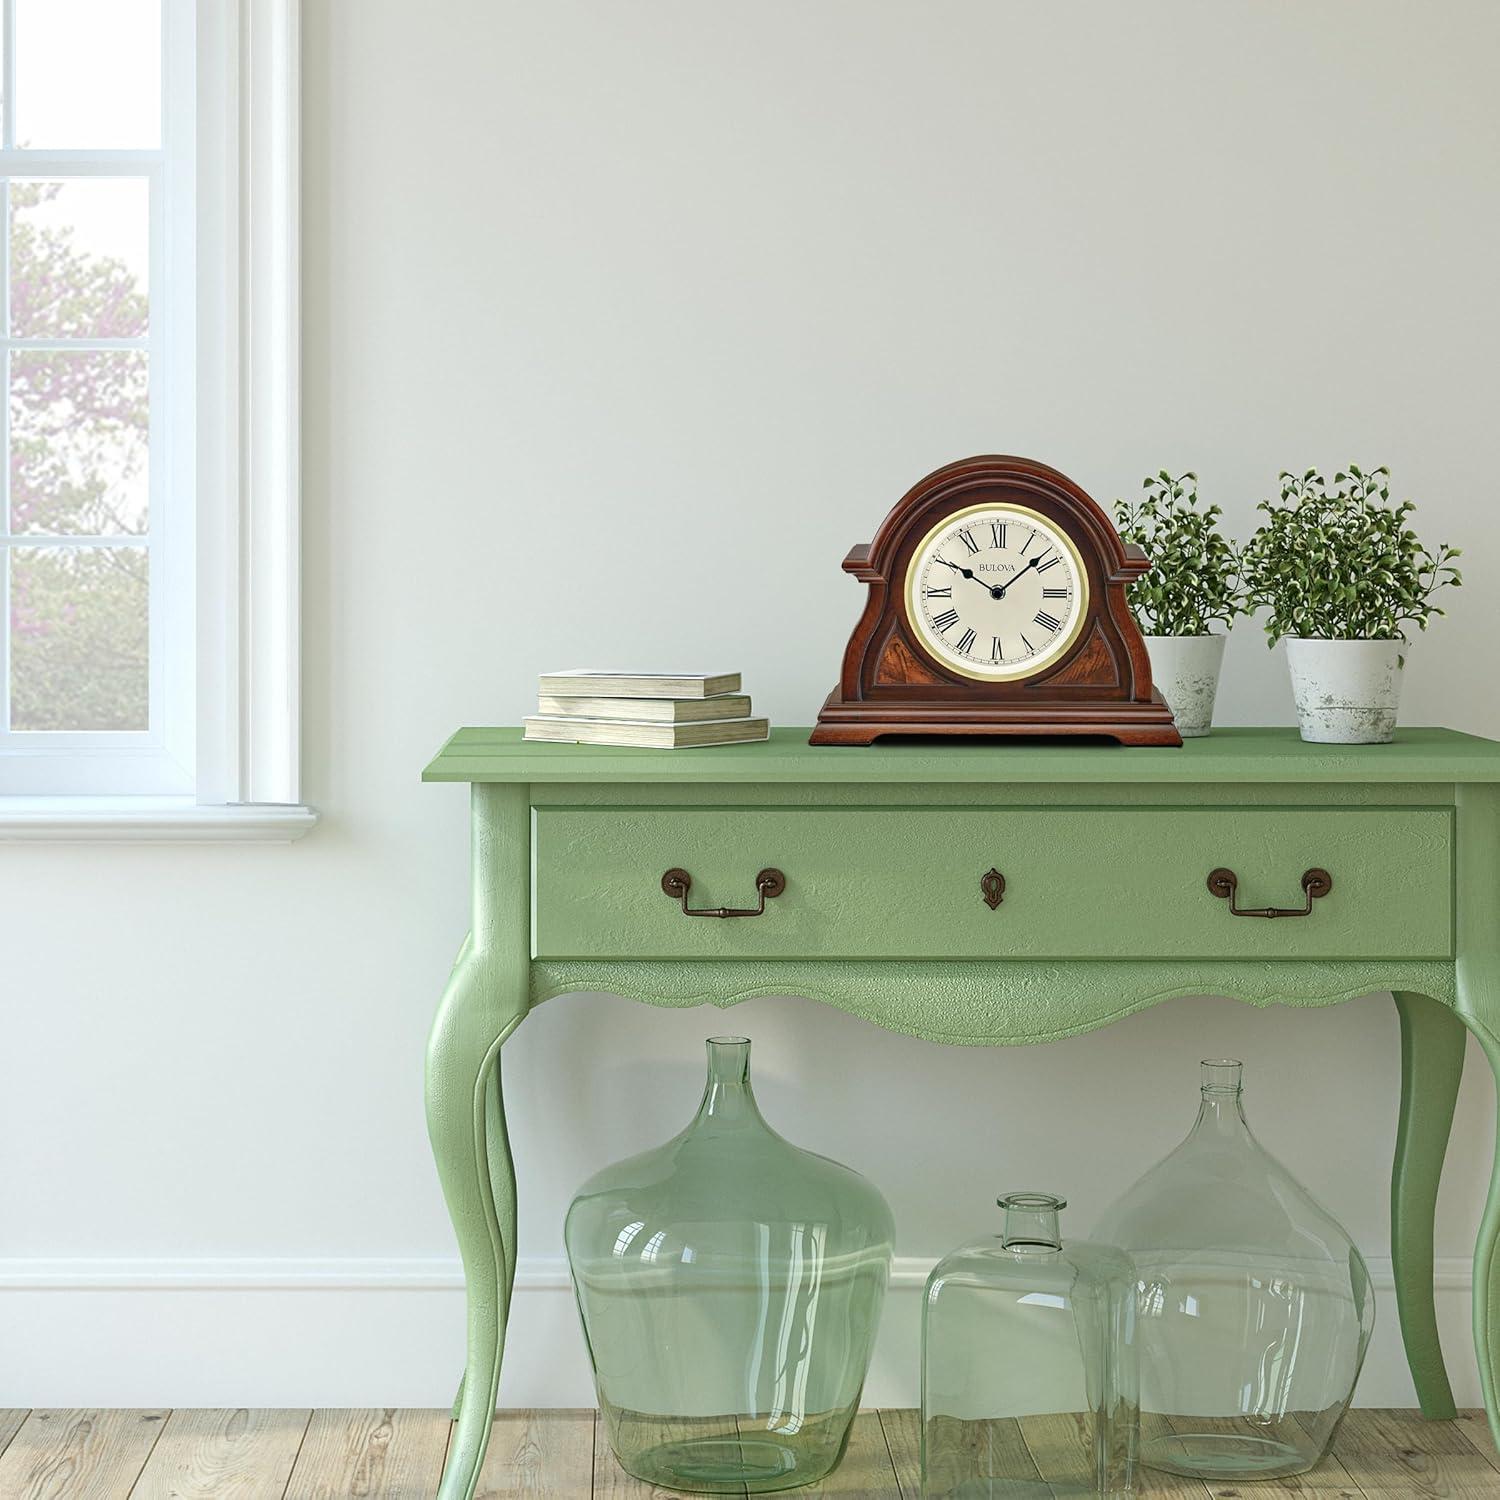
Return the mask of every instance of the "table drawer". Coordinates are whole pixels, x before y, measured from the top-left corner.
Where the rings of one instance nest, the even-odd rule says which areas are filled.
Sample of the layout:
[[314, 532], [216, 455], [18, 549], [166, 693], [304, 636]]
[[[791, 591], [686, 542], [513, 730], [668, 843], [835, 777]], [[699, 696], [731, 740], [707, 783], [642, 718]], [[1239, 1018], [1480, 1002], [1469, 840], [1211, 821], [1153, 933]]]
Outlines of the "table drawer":
[[[546, 808], [536, 809], [534, 835], [534, 953], [541, 958], [1303, 958], [1447, 958], [1452, 946], [1452, 812], [1443, 808], [1279, 809], [1257, 808], [842, 808]], [[1219, 866], [1235, 872], [1239, 907], [1301, 907], [1303, 872], [1321, 867], [1333, 884], [1302, 918], [1237, 917], [1208, 887], [1207, 876]], [[662, 875], [675, 867], [690, 874], [689, 907], [754, 907], [757, 872], [770, 867], [785, 873], [785, 887], [757, 917], [689, 917], [662, 887]], [[992, 910], [980, 882], [993, 866], [1005, 877], [1003, 900]]]

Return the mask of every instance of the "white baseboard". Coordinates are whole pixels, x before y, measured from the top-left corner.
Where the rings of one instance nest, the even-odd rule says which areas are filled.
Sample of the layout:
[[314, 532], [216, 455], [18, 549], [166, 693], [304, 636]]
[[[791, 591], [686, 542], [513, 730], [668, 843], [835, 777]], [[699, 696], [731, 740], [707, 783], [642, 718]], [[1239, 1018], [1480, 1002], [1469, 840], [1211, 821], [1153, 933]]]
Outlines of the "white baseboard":
[[[463, 1356], [462, 1274], [456, 1258], [225, 1258], [192, 1259], [43, 1258], [0, 1261], [0, 1391], [2, 1406], [442, 1406], [450, 1402]], [[533, 1257], [519, 1262], [500, 1403], [509, 1406], [570, 1406], [594, 1403], [564, 1260]], [[893, 1266], [892, 1289], [865, 1398], [874, 1405], [915, 1405], [920, 1292], [933, 1262], [904, 1256]], [[1369, 1262], [1378, 1298], [1378, 1326], [1357, 1400], [1364, 1406], [1407, 1406], [1415, 1402], [1397, 1331], [1390, 1260]], [[1479, 1404], [1478, 1378], [1468, 1334], [1469, 1261], [1450, 1257], [1437, 1262], [1435, 1279], [1440, 1327], [1459, 1403]]]
[[[148, 1259], [55, 1257], [0, 1259], [0, 1290], [42, 1291], [133, 1290], [148, 1291], [253, 1290], [462, 1290], [464, 1277], [458, 1257], [408, 1258], [246, 1258]], [[518, 1261], [515, 1283], [519, 1291], [570, 1291], [567, 1263], [561, 1258], [537, 1257]], [[898, 1257], [892, 1262], [891, 1289], [921, 1289], [935, 1262], [932, 1258]], [[1440, 1291], [1467, 1291], [1473, 1278], [1470, 1260], [1449, 1257], [1435, 1262], [1435, 1287]], [[1388, 1258], [1367, 1260], [1373, 1286], [1379, 1291], [1394, 1290], [1393, 1264]]]

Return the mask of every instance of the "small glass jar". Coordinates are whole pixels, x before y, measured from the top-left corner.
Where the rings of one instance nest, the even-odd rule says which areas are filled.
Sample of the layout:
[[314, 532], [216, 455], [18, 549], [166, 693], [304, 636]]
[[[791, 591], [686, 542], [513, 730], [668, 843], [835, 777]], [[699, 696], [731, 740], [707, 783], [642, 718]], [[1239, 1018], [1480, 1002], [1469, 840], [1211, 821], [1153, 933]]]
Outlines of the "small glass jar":
[[962, 1247], [936, 1265], [925, 1287], [922, 1337], [922, 1493], [925, 1500], [1045, 1500], [1069, 1496], [1130, 1496], [1137, 1436], [1137, 1380], [1134, 1343], [1135, 1273], [1130, 1258], [1112, 1245], [1062, 1240], [1057, 1219], [1066, 1202], [1049, 1194], [1017, 1191], [997, 1200], [1004, 1213], [1002, 1231]]
[[1142, 1409], [1141, 1463], [1173, 1473], [1219, 1481], [1272, 1479], [1309, 1470], [1325, 1455], [1351, 1399], [1373, 1328], [1374, 1300], [1364, 1259], [1341, 1226], [1251, 1134], [1242, 1106], [1240, 1062], [1226, 1059], [1203, 1062], [1199, 1114], [1185, 1141], [1141, 1178], [1102, 1218], [1100, 1232], [1128, 1249], [1137, 1266]]

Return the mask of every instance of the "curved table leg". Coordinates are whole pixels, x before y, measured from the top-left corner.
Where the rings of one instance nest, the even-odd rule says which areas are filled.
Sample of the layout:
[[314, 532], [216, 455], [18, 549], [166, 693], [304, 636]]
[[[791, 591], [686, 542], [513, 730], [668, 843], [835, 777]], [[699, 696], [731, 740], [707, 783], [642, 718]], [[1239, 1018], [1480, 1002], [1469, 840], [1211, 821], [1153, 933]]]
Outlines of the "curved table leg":
[[1436, 1198], [1462, 1071], [1467, 1032], [1460, 1018], [1448, 1007], [1422, 994], [1395, 993], [1401, 1031], [1402, 1087], [1391, 1196], [1391, 1232], [1397, 1306], [1406, 1353], [1423, 1415], [1431, 1419], [1452, 1419], [1457, 1413], [1440, 1345], [1434, 1303], [1434, 1222]]
[[[1458, 1012], [1483, 1049], [1500, 1093], [1500, 922], [1496, 919], [1495, 894], [1500, 888], [1500, 787], [1487, 784], [1459, 786], [1455, 841], [1455, 968]], [[1498, 1125], [1492, 1171], [1474, 1256], [1472, 1296], [1473, 1332], [1483, 1398], [1493, 1441], [1500, 1447], [1500, 1129]]]
[[[486, 1092], [485, 1111], [486, 1160], [491, 1184], [491, 1194], [502, 1243], [515, 1247], [517, 1231], [517, 1203], [515, 1175], [504, 1106], [498, 1057]], [[516, 1264], [515, 1254], [509, 1254], [504, 1261], [504, 1305], [508, 1307], [512, 1298]]]
[[500, 1048], [524, 1016], [529, 1002], [529, 819], [524, 788], [476, 786], [473, 793], [474, 925], [453, 969], [429, 1037], [426, 1074], [426, 1107], [429, 1135], [463, 1263], [467, 1301], [467, 1357], [454, 1409], [455, 1424], [438, 1500], [472, 1500], [489, 1440], [496, 1402], [505, 1329], [514, 1278], [516, 1235], [515, 1182], [504, 1117], [500, 1069]]
[[[502, 1244], [514, 1245], [516, 1241], [516, 1202], [514, 1172], [500, 1086], [499, 1062], [492, 1072], [492, 1085], [486, 1091], [485, 1135], [492, 1193]], [[515, 1255], [509, 1255], [504, 1260], [505, 1271], [504, 1304], [508, 1309], [513, 1293]], [[466, 1380], [462, 1374], [451, 1408], [452, 1420], [458, 1420], [462, 1407]]]
[[[1492, 1438], [1500, 1449], [1500, 1120], [1497, 1120], [1496, 1151], [1483, 1218], [1475, 1250], [1472, 1295], [1473, 1332], [1483, 1397]], [[1500, 1039], [1468, 1015], [1464, 1018], [1482, 1045], [1500, 1093]]]
[[440, 1500], [470, 1500], [488, 1439], [498, 1388], [500, 1361], [514, 1265], [515, 1203], [513, 1180], [502, 1189], [502, 1201], [497, 1203], [490, 1153], [490, 1116], [498, 1107], [500, 1046], [516, 1022], [496, 1033], [467, 1012], [488, 1009], [474, 1003], [484, 985], [482, 971], [467, 949], [454, 971], [429, 1042], [427, 1070], [427, 1110], [429, 1134], [463, 1263], [467, 1296], [467, 1357], [455, 1413], [457, 1419]]

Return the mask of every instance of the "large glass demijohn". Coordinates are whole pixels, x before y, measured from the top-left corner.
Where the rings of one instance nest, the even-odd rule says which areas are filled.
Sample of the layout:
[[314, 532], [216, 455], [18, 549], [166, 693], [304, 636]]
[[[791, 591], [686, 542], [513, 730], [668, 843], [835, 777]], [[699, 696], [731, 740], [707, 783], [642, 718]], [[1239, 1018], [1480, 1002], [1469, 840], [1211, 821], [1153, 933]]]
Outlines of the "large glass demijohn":
[[1141, 1462], [1174, 1473], [1212, 1479], [1264, 1479], [1304, 1472], [1322, 1459], [1350, 1402], [1374, 1325], [1374, 1302], [1365, 1262], [1346, 1232], [1252, 1136], [1243, 1111], [1239, 1061], [1204, 1061], [1199, 1116], [1188, 1137], [1105, 1213], [1097, 1232], [1128, 1250], [1136, 1261], [1142, 1408]]
[[698, 1112], [686, 1129], [657, 1149], [615, 1164], [585, 1183], [567, 1213], [564, 1238], [609, 1440], [623, 1469], [655, 1486], [706, 1493], [759, 1493], [808, 1484], [828, 1474], [842, 1458], [871, 1356], [893, 1252], [893, 1217], [880, 1193], [855, 1171], [791, 1145], [766, 1125], [749, 1081], [750, 1043], [741, 1037], [708, 1040], [708, 1081]]
[[1131, 1495], [1138, 1419], [1136, 1359], [1133, 1338], [1136, 1304], [1134, 1267], [1129, 1257], [1112, 1245], [1063, 1239], [1058, 1229], [1063, 1200], [1041, 1193], [1012, 1193], [998, 1200], [1004, 1215], [1001, 1231], [968, 1244], [938, 1262], [925, 1285], [922, 1336], [922, 1494], [925, 1500], [1034, 1500]]

